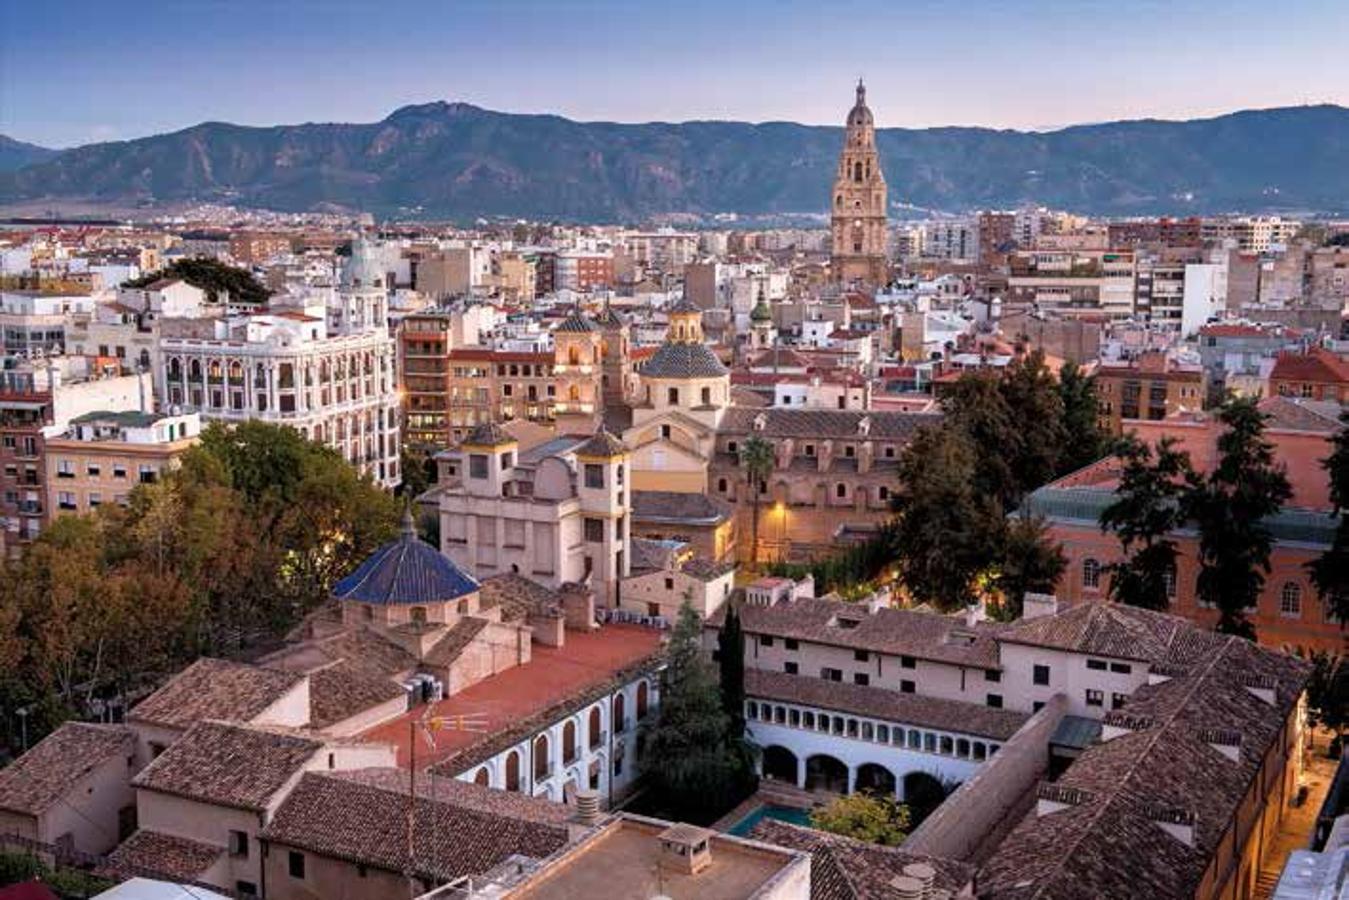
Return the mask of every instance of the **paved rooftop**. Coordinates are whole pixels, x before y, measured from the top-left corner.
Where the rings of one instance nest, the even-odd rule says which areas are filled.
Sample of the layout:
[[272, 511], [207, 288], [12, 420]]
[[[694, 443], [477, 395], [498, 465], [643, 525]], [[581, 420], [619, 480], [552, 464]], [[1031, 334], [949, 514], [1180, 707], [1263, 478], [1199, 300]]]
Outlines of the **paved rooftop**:
[[[433, 716], [474, 716], [485, 724], [485, 732], [444, 729], [434, 734], [434, 749], [418, 734], [415, 759], [418, 770], [439, 762], [492, 735], [610, 678], [655, 652], [661, 644], [661, 632], [643, 626], [612, 624], [591, 632], [566, 631], [565, 646], [558, 648], [534, 643], [530, 663], [506, 670], [431, 706]], [[396, 746], [399, 767], [409, 767], [410, 724], [427, 714], [427, 706], [420, 706], [361, 735], [365, 738], [390, 743]]]

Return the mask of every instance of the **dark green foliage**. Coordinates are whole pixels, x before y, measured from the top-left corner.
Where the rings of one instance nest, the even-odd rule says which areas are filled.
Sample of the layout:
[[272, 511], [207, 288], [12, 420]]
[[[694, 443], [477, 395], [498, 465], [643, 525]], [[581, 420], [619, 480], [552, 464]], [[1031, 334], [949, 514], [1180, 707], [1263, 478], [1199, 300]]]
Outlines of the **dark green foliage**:
[[745, 694], [744, 671], [745, 641], [739, 615], [735, 605], [728, 603], [726, 616], [718, 635], [718, 660], [722, 706], [731, 723], [730, 734], [733, 740], [742, 740], [745, 733]]
[[165, 268], [126, 282], [123, 286], [135, 288], [145, 287], [163, 278], [178, 278], [205, 292], [207, 301], [213, 303], [223, 301], [226, 293], [232, 302], [248, 304], [263, 304], [272, 293], [247, 270], [228, 265], [208, 256], [177, 260]]
[[1059, 374], [1059, 391], [1063, 412], [1064, 442], [1060, 456], [1057, 474], [1063, 475], [1081, 468], [1102, 458], [1107, 452], [1107, 436], [1099, 424], [1099, 406], [1094, 377], [1085, 376], [1076, 364], [1069, 362], [1062, 367]]
[[1349, 232], [1343, 232], [1330, 236], [1326, 241], [1324, 246], [1331, 247], [1349, 247]]
[[1349, 410], [1341, 414], [1342, 427], [1332, 440], [1332, 452], [1322, 463], [1328, 474], [1329, 498], [1339, 519], [1332, 545], [1308, 566], [1312, 580], [1325, 604], [1343, 624], [1349, 622]]
[[992, 372], [975, 372], [963, 375], [947, 392], [942, 401], [942, 409], [946, 417], [947, 429], [959, 435], [967, 445], [969, 466], [965, 473], [973, 491], [1008, 508], [1015, 505], [1022, 491], [1014, 466], [1017, 462], [1016, 449], [1020, 443], [1018, 430], [1022, 423], [1016, 418], [1001, 389], [1001, 379]]
[[1291, 488], [1282, 467], [1275, 464], [1272, 444], [1264, 438], [1266, 417], [1251, 398], [1229, 399], [1217, 416], [1225, 428], [1218, 440], [1219, 463], [1206, 478], [1195, 477], [1187, 499], [1188, 512], [1199, 528], [1199, 559], [1201, 566], [1197, 584], [1198, 599], [1219, 609], [1218, 631], [1254, 638], [1254, 629], [1246, 618], [1246, 609], [1255, 608], [1269, 570], [1273, 539], [1263, 520], [1277, 512], [1291, 495]]
[[1314, 654], [1311, 659], [1314, 668], [1307, 684], [1308, 712], [1313, 724], [1333, 732], [1337, 740], [1349, 727], [1349, 665], [1341, 656], [1322, 651]]
[[752, 508], [751, 553], [751, 563], [757, 567], [759, 560], [759, 534], [761, 494], [760, 487], [771, 475], [775, 464], [775, 452], [771, 443], [754, 434], [745, 441], [740, 453], [740, 465], [745, 474], [747, 488], [750, 493]]
[[818, 593], [837, 592], [845, 597], [868, 592], [876, 580], [882, 578], [887, 569], [895, 565], [895, 526], [886, 522], [875, 536], [863, 542], [849, 545], [829, 556], [806, 563], [771, 562], [765, 567], [769, 574], [798, 580], [808, 575], [812, 576]]
[[1012, 361], [998, 386], [1013, 422], [1012, 442], [1003, 452], [1010, 450], [1010, 465], [1019, 503], [1021, 496], [1053, 479], [1058, 473], [1069, 436], [1065, 426], [1065, 406], [1058, 381], [1045, 364], [1044, 353], [1036, 350]]
[[1131, 435], [1121, 441], [1116, 453], [1124, 465], [1115, 501], [1101, 513], [1100, 523], [1103, 531], [1113, 531], [1121, 541], [1127, 559], [1106, 567], [1110, 575], [1110, 596], [1115, 601], [1148, 609], [1165, 610], [1169, 603], [1168, 578], [1174, 583], [1178, 548], [1169, 535], [1185, 521], [1187, 497], [1194, 475], [1188, 454], [1175, 448], [1175, 440], [1167, 437], [1158, 444], [1155, 454], [1151, 446]]
[[645, 729], [641, 765], [658, 807], [669, 818], [698, 823], [710, 823], [749, 794], [756, 786], [752, 748], [734, 734], [731, 718], [726, 714], [716, 674], [700, 649], [702, 621], [687, 601], [681, 608], [668, 648], [668, 664], [664, 675], [658, 719]]
[[1051, 542], [1043, 519], [1018, 514], [1008, 526], [1002, 560], [994, 580], [994, 585], [1002, 594], [1003, 602], [997, 610], [998, 618], [1009, 621], [1021, 617], [1025, 595], [1029, 592], [1051, 593], [1067, 564], [1061, 545]]
[[921, 430], [901, 455], [895, 505], [894, 536], [905, 583], [917, 599], [930, 601], [943, 609], [953, 609], [974, 602], [976, 577], [991, 570], [1004, 552], [1006, 526], [1000, 502], [978, 486], [976, 449], [972, 441], [961, 429], [945, 425]]

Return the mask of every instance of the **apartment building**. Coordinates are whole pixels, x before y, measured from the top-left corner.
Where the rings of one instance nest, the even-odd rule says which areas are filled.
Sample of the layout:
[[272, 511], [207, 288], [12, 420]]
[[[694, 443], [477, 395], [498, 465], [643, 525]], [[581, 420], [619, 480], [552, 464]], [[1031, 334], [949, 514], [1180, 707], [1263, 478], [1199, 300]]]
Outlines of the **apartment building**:
[[600, 288], [612, 286], [615, 282], [613, 254], [578, 250], [558, 251], [553, 258], [552, 289], [556, 291], [565, 290], [580, 292], [589, 292]]
[[1205, 242], [1223, 243], [1229, 241], [1233, 242], [1237, 250], [1264, 254], [1277, 245], [1287, 245], [1303, 226], [1301, 222], [1282, 218], [1278, 216], [1256, 216], [1252, 217], [1228, 217], [1202, 220], [1201, 235]]
[[1184, 411], [1197, 411], [1202, 409], [1207, 393], [1206, 373], [1202, 366], [1183, 365], [1172, 360], [1165, 352], [1155, 351], [1142, 354], [1137, 359], [1118, 362], [1104, 362], [1096, 368], [1095, 377], [1101, 426], [1113, 434], [1122, 434], [1125, 420], [1160, 420]]
[[1331, 401], [1343, 404], [1349, 403], [1349, 361], [1326, 348], [1312, 347], [1304, 353], [1296, 352], [1280, 352], [1269, 374], [1269, 395], [1274, 396]]
[[87, 314], [93, 311], [94, 299], [90, 294], [54, 293], [38, 290], [21, 290], [0, 292], [0, 355], [14, 355], [35, 358], [66, 353], [66, 328], [69, 317], [78, 313]]
[[1127, 318], [1135, 312], [1135, 252], [1128, 250], [1037, 249], [1013, 254], [1009, 261], [1007, 308], [1030, 307], [1043, 311], [1054, 311], [1063, 316], [1104, 314], [1113, 319]]
[[181, 454], [197, 443], [201, 425], [198, 414], [161, 414], [130, 411], [117, 413], [100, 411], [73, 418], [67, 431], [46, 437], [44, 479], [47, 487], [46, 506], [52, 516], [92, 512], [105, 503], [126, 504], [130, 491], [136, 484], [154, 484], [176, 465]]

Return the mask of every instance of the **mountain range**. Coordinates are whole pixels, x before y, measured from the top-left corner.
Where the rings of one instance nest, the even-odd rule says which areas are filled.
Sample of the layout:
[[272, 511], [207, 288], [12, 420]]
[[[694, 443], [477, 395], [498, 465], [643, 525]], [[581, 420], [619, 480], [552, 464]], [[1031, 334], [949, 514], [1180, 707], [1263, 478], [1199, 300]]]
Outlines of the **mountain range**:
[[[462, 103], [438, 102], [401, 108], [380, 122], [361, 124], [315, 123], [261, 128], [209, 121], [174, 133], [54, 151], [0, 137], [0, 204], [39, 201], [157, 204], [210, 201], [286, 211], [359, 209], [383, 216], [444, 217], [506, 216], [591, 221], [631, 221], [661, 215], [824, 213], [842, 139], [842, 128], [776, 122], [756, 124], [729, 121], [623, 124], [497, 112]], [[1349, 211], [1349, 108], [1323, 105], [1244, 111], [1207, 119], [1184, 121], [1140, 120], [1081, 125], [1041, 133], [964, 127], [878, 129], [877, 140], [893, 206], [948, 211], [1040, 204], [1092, 214], [1127, 215], [1296, 210], [1334, 212]]]

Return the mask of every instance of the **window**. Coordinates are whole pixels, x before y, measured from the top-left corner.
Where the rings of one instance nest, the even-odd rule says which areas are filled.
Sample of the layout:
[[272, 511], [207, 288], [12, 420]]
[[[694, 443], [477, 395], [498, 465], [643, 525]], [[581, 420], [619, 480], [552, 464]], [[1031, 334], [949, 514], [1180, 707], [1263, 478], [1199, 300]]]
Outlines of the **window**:
[[665, 590], [670, 591], [674, 590], [674, 581], [673, 577], [665, 577], [664, 580], [664, 584]]
[[869, 660], [869, 653], [865, 650], [854, 650], [854, 661], [865, 662]]
[[793, 661], [787, 661], [784, 665], [784, 673], [794, 675], [799, 674], [799, 666], [797, 662]]
[[602, 542], [604, 539], [604, 519], [586, 517], [584, 520], [584, 539], [588, 542]]
[[125, 466], [120, 464], [114, 464], [112, 472], [114, 478], [123, 479], [127, 478], [127, 471]]
[[1087, 689], [1085, 693], [1085, 702], [1088, 707], [1102, 707], [1104, 702], [1104, 695], [1102, 691], [1093, 689]]
[[999, 694], [988, 693], [986, 697], [986, 705], [991, 708], [1001, 709], [1003, 706], [1003, 697]]
[[1301, 586], [1295, 582], [1286, 582], [1282, 587], [1280, 597], [1280, 614], [1285, 617], [1296, 618], [1300, 617], [1302, 593]]
[[861, 686], [869, 686], [869, 675], [865, 673], [855, 673], [853, 677], [854, 683]]
[[90, 463], [86, 465], [86, 475], [89, 477], [99, 477], [101, 474], [101, 465], [94, 463]]
[[1127, 702], [1127, 695], [1122, 693], [1114, 692], [1111, 696], [1111, 710], [1118, 710], [1123, 708]]
[[59, 460], [57, 466], [57, 478], [75, 478], [75, 470], [74, 463], [69, 460]]
[[288, 869], [289, 873], [292, 878], [301, 879], [305, 879], [305, 858], [302, 853], [295, 851], [290, 851], [288, 855]]
[[769, 647], [773, 646], [773, 637], [770, 635], [761, 635], [759, 638], [759, 644], [763, 647]]
[[815, 445], [811, 444], [807, 444], [804, 449], [805, 457], [814, 457], [816, 454]]
[[901, 656], [901, 664], [902, 668], [911, 669], [916, 669], [916, 658], [909, 656]]
[[836, 497], [842, 499], [847, 497], [847, 485], [844, 483], [836, 483]]
[[1130, 664], [1114, 662], [1109, 663], [1109, 670], [1114, 673], [1121, 674], [1131, 674], [1132, 668]]
[[1082, 568], [1082, 579], [1083, 587], [1089, 589], [1098, 589], [1100, 584], [1101, 568], [1101, 564], [1095, 558], [1088, 558], [1083, 561]]
[[1088, 659], [1086, 663], [1087, 669], [1097, 671], [1106, 671], [1108, 667], [1106, 662], [1102, 660]]
[[675, 387], [671, 387], [667, 389], [667, 402], [671, 405], [678, 405], [679, 401], [679, 390]]
[[989, 682], [999, 683], [1001, 679], [1001, 673], [997, 670], [985, 670], [985, 680]]
[[229, 851], [232, 856], [242, 858], [247, 858], [249, 854], [249, 838], [246, 832], [234, 830], [229, 830]]
[[604, 476], [603, 467], [598, 464], [586, 464], [584, 467], [584, 479], [585, 487], [595, 489], [600, 489], [604, 487]]
[[802, 723], [803, 728], [814, 730], [817, 726], [816, 725], [815, 713], [806, 710], [803, 714]]
[[822, 667], [820, 675], [821, 679], [830, 681], [841, 682], [843, 674], [840, 669], [828, 667]]
[[671, 426], [667, 424], [662, 424], [660, 430], [662, 439], [669, 439], [672, 433], [671, 430]]
[[241, 895], [254, 897], [258, 896], [257, 888], [255, 883], [242, 880], [236, 881], [236, 893]]
[[793, 651], [799, 649], [799, 642], [795, 639], [788, 638], [784, 640], [785, 649]]
[[727, 443], [727, 452], [733, 455], [738, 453], [738, 442], [732, 441]]
[[1032, 713], [1039, 712], [1045, 705], [1045, 701], [1034, 701], [1032, 704]]
[[720, 478], [718, 481], [717, 490], [721, 493], [726, 493], [728, 489], [728, 482], [726, 478]]
[[910, 680], [902, 680], [900, 684], [900, 689], [902, 693], [907, 693], [911, 694], [916, 692], [916, 686], [914, 681]]
[[488, 476], [488, 463], [486, 454], [471, 454], [469, 458], [469, 477], [476, 479], [486, 479]]

